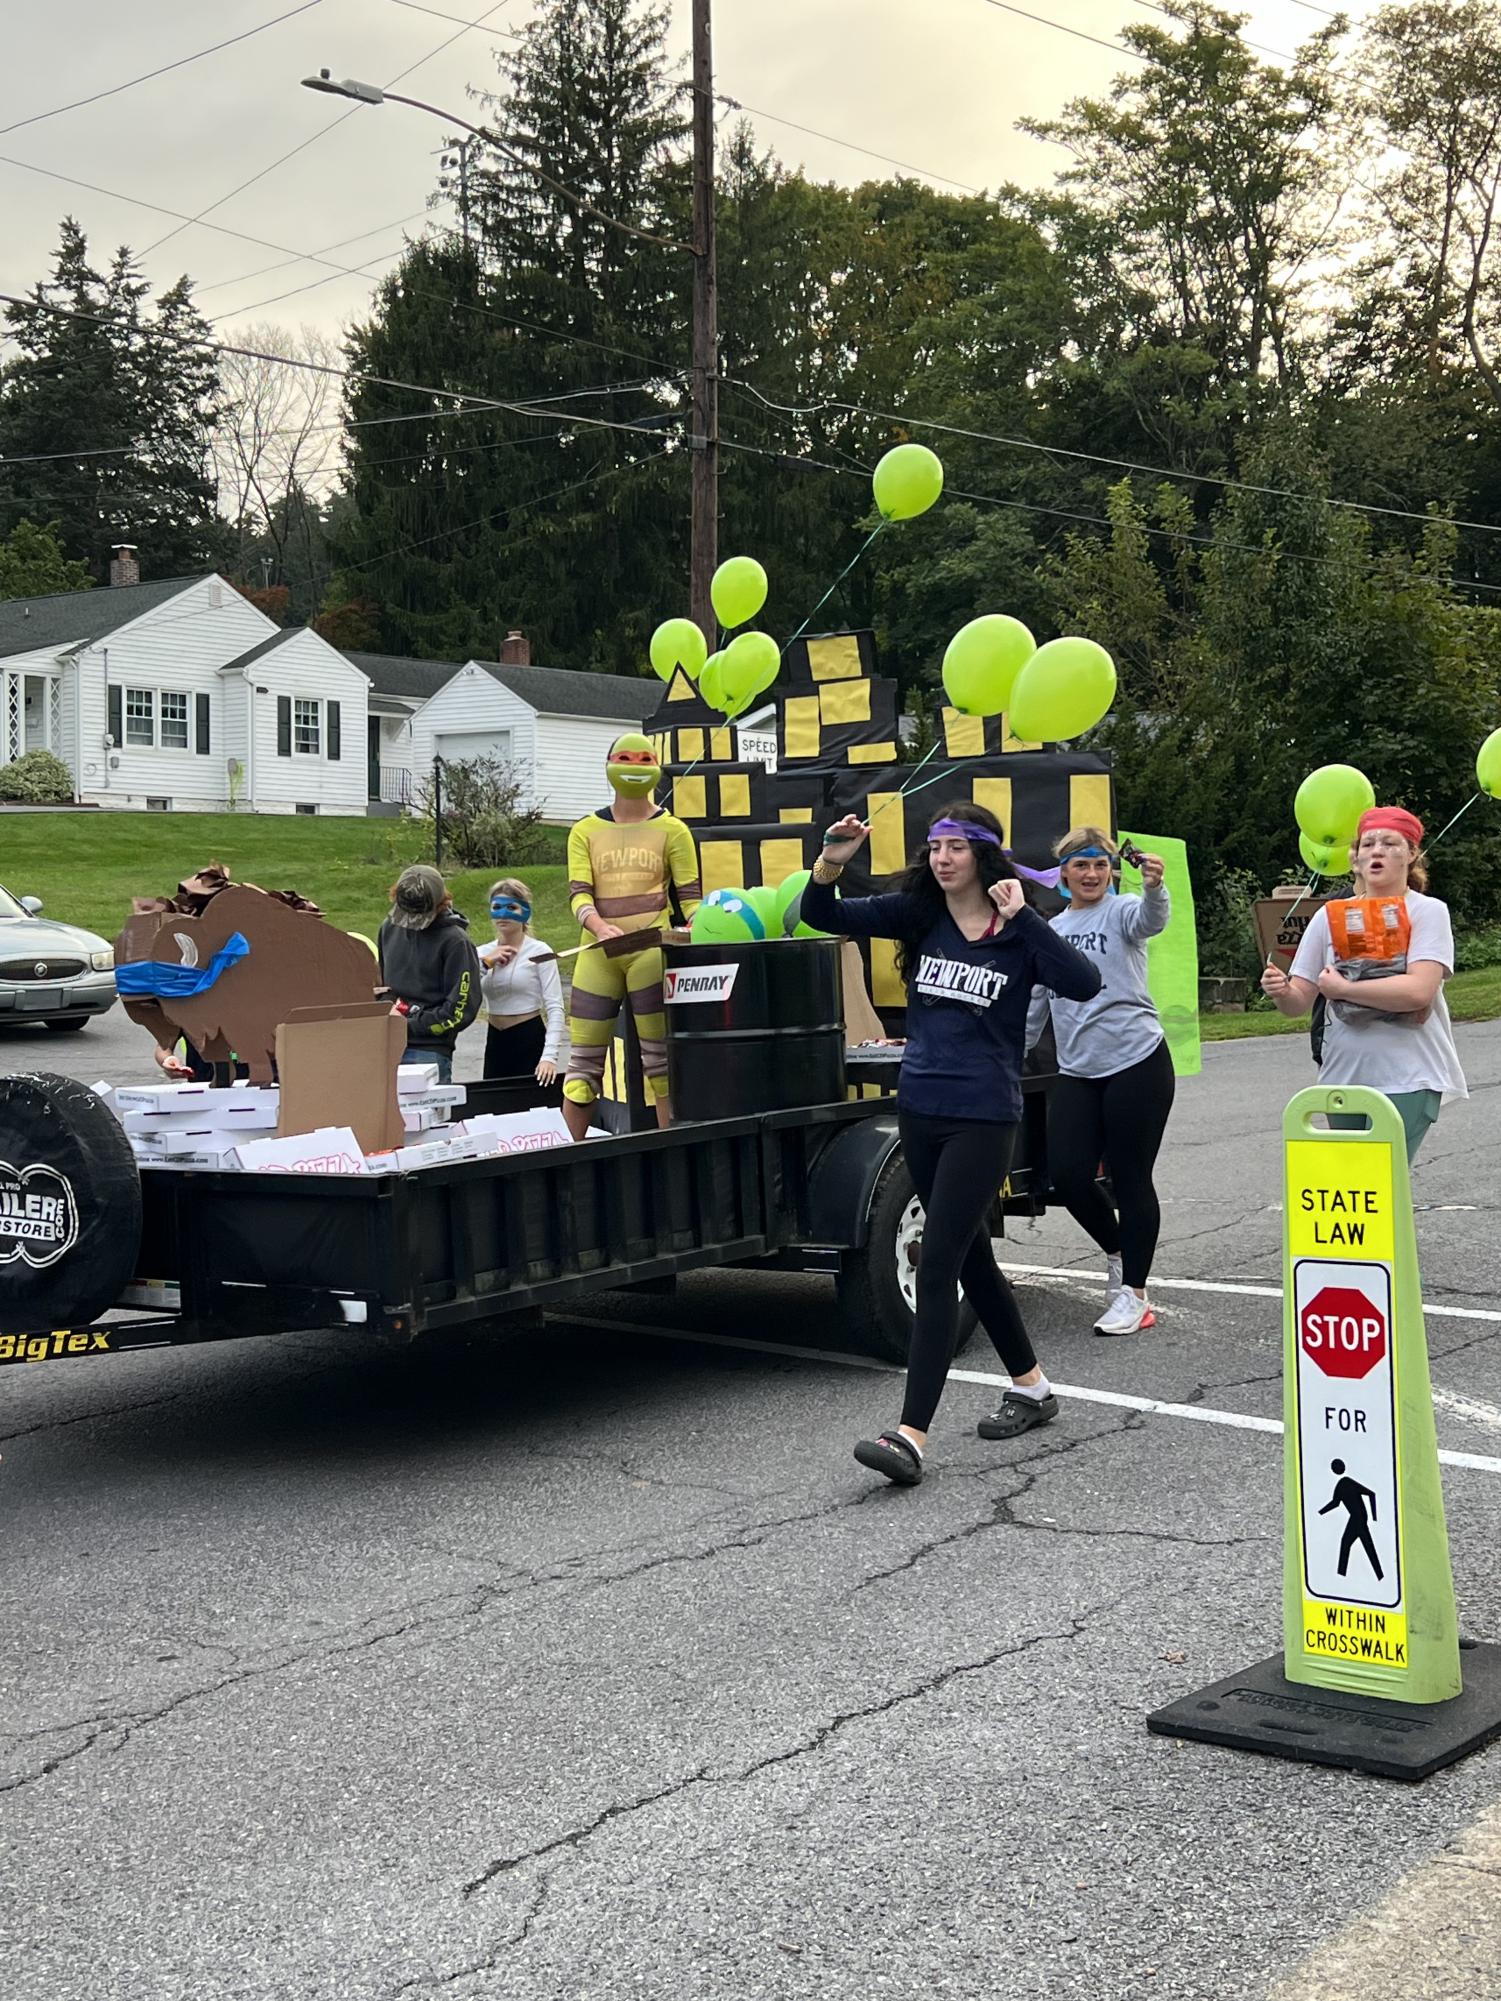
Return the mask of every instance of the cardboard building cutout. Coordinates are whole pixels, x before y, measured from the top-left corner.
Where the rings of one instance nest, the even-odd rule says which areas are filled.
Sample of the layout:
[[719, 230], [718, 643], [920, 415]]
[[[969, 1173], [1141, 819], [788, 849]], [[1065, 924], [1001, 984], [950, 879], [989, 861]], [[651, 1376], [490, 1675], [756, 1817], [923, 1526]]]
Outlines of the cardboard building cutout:
[[252, 1083], [272, 1082], [277, 1029], [294, 1009], [372, 1001], [375, 968], [366, 945], [326, 922], [313, 908], [242, 884], [217, 889], [206, 897], [184, 895], [208, 876], [207, 870], [180, 890], [181, 903], [143, 901], [114, 942], [117, 967], [148, 961], [171, 967], [208, 969], [238, 933], [250, 950], [226, 965], [211, 984], [195, 994], [122, 995], [127, 1014], [168, 1050], [183, 1036], [207, 1062], [228, 1064], [234, 1057], [247, 1066]]

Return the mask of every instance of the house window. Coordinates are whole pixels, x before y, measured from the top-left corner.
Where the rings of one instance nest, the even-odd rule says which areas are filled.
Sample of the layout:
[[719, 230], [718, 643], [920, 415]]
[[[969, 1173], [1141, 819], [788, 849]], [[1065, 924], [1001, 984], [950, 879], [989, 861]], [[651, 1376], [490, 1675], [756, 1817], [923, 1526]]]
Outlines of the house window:
[[125, 692], [125, 744], [134, 746], [155, 747], [155, 696], [153, 691], [127, 688]]
[[160, 698], [160, 748], [186, 751], [189, 747], [189, 702], [186, 692], [162, 691]]
[[316, 756], [320, 754], [321, 744], [321, 732], [320, 703], [316, 700], [297, 698], [294, 702], [294, 753]]
[[171, 810], [171, 802], [169, 798], [148, 795], [146, 799], [146, 810], [150, 812], [167, 812]]
[[316, 804], [310, 803], [297, 803], [294, 807], [294, 814], [298, 816], [316, 816], [318, 809]]

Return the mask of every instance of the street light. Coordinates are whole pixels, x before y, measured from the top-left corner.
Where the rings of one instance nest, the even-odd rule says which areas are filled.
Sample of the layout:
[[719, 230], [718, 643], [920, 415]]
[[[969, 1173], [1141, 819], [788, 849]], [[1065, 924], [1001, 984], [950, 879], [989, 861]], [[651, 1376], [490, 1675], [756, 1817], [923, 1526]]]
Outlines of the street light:
[[712, 646], [717, 632], [709, 588], [717, 562], [718, 502], [718, 373], [717, 298], [713, 175], [712, 70], [710, 48], [710, 0], [693, 0], [693, 57], [695, 108], [693, 123], [694, 185], [693, 219], [696, 243], [684, 245], [610, 216], [507, 145], [494, 132], [429, 103], [352, 78], [335, 80], [327, 68], [301, 80], [304, 88], [366, 104], [398, 103], [424, 112], [477, 137], [579, 209], [625, 234], [694, 257], [691, 372], [694, 430], [690, 440], [692, 473], [690, 591], [692, 614]]

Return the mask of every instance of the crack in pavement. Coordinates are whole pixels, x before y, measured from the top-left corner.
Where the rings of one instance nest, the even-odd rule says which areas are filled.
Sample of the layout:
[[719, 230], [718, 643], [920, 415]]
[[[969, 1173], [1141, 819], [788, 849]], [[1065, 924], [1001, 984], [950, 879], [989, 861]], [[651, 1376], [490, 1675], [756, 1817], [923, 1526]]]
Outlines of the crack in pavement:
[[42, 1433], [85, 1423], [105, 1421], [113, 1417], [146, 1408], [151, 1408], [178, 1401], [187, 1392], [180, 1390], [163, 1396], [142, 1399], [129, 1403], [90, 1410], [70, 1417], [51, 1419], [7, 1433], [0, 1434], [0, 1444]]
[[1093, 1619], [1116, 1609], [1147, 1586], [1135, 1585], [1072, 1616], [1063, 1630], [1034, 1633], [970, 1661], [951, 1663], [915, 1684], [857, 1708], [836, 1713], [799, 1742], [755, 1760], [738, 1770], [715, 1772], [707, 1762], [650, 1793], [610, 1803], [592, 1819], [521, 1853], [496, 1858], [460, 1889], [466, 1901], [498, 1879], [532, 1862], [577, 1850], [609, 1824], [679, 1797], [699, 1786], [743, 1785], [769, 1771], [817, 1754], [846, 1727], [892, 1713], [899, 1708], [937, 1693], [959, 1678], [983, 1672], [1043, 1645], [1076, 1640]]
[[435, 1993], [460, 1981], [476, 1977], [496, 1970], [503, 1955], [526, 1944], [550, 1895], [552, 1876], [551, 1871], [542, 1873], [519, 1926], [504, 1938], [496, 1943], [479, 1959], [446, 1973], [418, 1976], [400, 1983], [388, 1992], [385, 2001], [399, 2001], [399, 1997], [419, 1992]]

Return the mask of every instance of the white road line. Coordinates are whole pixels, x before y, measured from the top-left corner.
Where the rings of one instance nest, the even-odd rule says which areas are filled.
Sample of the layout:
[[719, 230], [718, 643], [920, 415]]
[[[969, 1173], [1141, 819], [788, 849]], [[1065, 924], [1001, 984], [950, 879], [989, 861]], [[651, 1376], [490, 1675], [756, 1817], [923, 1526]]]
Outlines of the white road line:
[[[1268, 1298], [1280, 1301], [1283, 1296], [1282, 1287], [1252, 1284], [1155, 1277], [1150, 1282], [1152, 1291], [1179, 1290]], [[1046, 1279], [1069, 1280], [1098, 1291], [1102, 1282], [1095, 1274], [1080, 1268], [1053, 1268], [1027, 1264], [1001, 1263], [1001, 1269], [1009, 1276], [1029, 1276]], [[1424, 1317], [1447, 1317], [1501, 1323], [1501, 1311], [1450, 1307], [1424, 1302]]]
[[1431, 1392], [1434, 1404], [1459, 1420], [1475, 1424], [1495, 1432], [1501, 1432], [1501, 1408], [1488, 1402], [1436, 1388]]
[[[554, 1309], [555, 1317], [571, 1325], [618, 1334], [624, 1332], [695, 1345], [710, 1345], [880, 1373], [904, 1374], [900, 1367], [871, 1358], [759, 1340], [581, 1316]], [[1057, 1383], [1053, 1386], [1060, 1397], [1247, 1431], [1282, 1435], [1282, 1421], [1248, 1414], [1182, 1404], [1106, 1390]], [[1501, 1458], [1440, 1449], [1440, 1462], [1458, 1468], [1501, 1474]], [[1006, 1388], [1011, 1382], [1006, 1375], [952, 1368], [947, 1380]]]

